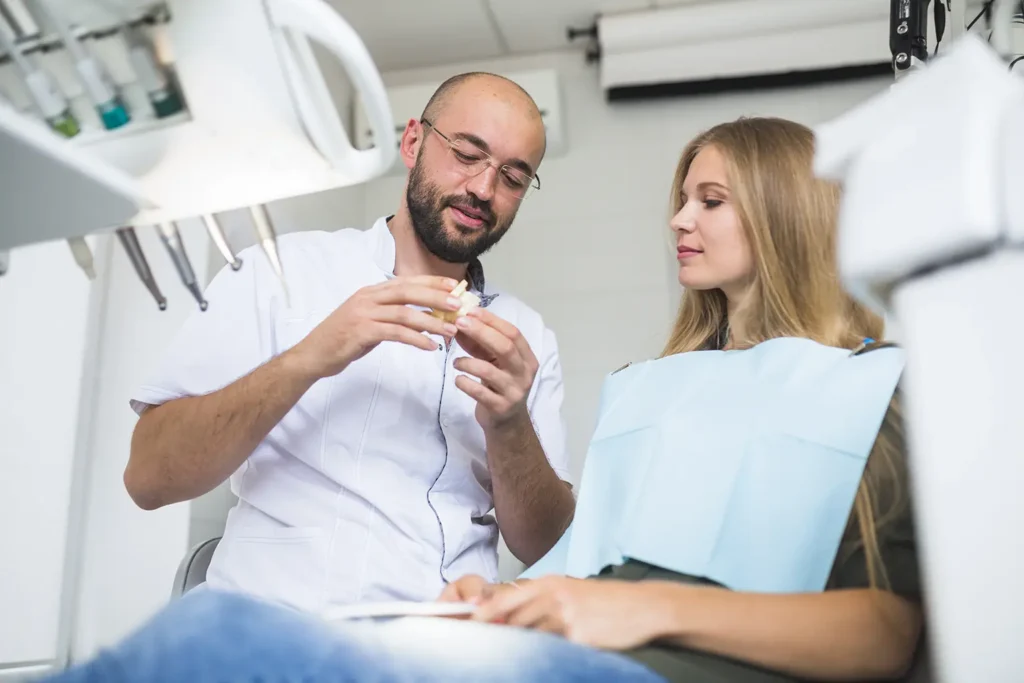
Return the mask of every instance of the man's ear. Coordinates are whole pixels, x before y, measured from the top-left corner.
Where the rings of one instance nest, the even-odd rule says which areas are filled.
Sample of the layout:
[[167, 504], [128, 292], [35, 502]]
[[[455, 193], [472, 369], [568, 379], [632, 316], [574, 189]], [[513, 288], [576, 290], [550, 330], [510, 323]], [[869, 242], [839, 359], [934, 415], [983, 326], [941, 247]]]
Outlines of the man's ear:
[[399, 152], [403, 162], [408, 169], [413, 169], [426, 131], [417, 119], [409, 119], [401, 138]]

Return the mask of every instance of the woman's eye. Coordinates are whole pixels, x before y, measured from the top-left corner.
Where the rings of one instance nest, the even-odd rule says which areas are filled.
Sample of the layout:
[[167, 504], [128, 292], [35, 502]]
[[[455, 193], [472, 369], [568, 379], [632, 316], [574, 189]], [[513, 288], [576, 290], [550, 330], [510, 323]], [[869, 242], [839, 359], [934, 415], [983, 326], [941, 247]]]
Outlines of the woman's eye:
[[721, 200], [713, 199], [706, 199], [703, 203], [707, 209], [713, 209], [719, 207], [723, 203]]

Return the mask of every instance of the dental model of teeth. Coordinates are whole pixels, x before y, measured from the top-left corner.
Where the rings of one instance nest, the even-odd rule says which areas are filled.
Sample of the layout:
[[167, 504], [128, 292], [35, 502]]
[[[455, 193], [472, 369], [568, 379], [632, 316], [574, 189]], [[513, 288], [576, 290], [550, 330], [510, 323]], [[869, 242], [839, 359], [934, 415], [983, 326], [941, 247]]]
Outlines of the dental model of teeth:
[[480, 298], [471, 292], [467, 290], [468, 284], [466, 280], [462, 280], [450, 294], [461, 301], [462, 305], [458, 311], [440, 311], [436, 309], [432, 309], [431, 314], [435, 317], [450, 323], [454, 323], [456, 319], [467, 314], [471, 310], [480, 305]]

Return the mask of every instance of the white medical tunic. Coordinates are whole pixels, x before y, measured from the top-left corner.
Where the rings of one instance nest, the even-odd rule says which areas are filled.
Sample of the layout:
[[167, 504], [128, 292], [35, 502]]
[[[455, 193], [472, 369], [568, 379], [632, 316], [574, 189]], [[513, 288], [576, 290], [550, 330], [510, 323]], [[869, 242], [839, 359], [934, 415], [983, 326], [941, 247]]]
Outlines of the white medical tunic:
[[[436, 599], [446, 583], [471, 572], [497, 579], [497, 529], [483, 431], [474, 417], [476, 402], [456, 387], [453, 361], [466, 353], [454, 342], [448, 349], [437, 336], [438, 350], [431, 352], [387, 341], [336, 375], [317, 381], [229, 479], [237, 499], [206, 577], [209, 587], [240, 591], [309, 611], [363, 601]], [[301, 340], [356, 290], [393, 278], [396, 245], [383, 217], [369, 230], [344, 229], [336, 232], [306, 232], [283, 235], [278, 242], [291, 298], [288, 302], [264, 255], [256, 247], [243, 252], [244, 266], [238, 273], [224, 268], [208, 287], [209, 311], [194, 313], [175, 337], [154, 377], [137, 391], [131, 404], [136, 411], [182, 397], [206, 394], [226, 386]], [[568, 481], [564, 423], [561, 416], [562, 378], [555, 338], [538, 313], [510, 295], [485, 289], [481, 269], [474, 268], [474, 287], [492, 312], [518, 327], [541, 364], [527, 403], [538, 437], [557, 476]]]

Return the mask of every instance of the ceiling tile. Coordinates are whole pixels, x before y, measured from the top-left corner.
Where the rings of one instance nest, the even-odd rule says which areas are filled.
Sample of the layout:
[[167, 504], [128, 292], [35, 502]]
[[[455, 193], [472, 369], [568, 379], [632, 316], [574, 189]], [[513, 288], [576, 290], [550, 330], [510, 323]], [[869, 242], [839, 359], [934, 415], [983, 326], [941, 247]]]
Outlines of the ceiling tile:
[[591, 25], [596, 14], [617, 12], [647, 8], [651, 6], [651, 0], [486, 0], [512, 52], [523, 53], [561, 49], [571, 45], [566, 36], [566, 29], [570, 26], [582, 28]]
[[504, 49], [482, 0], [349, 0], [329, 0], [330, 4], [347, 20], [361, 37], [381, 71], [491, 58], [504, 54]]

